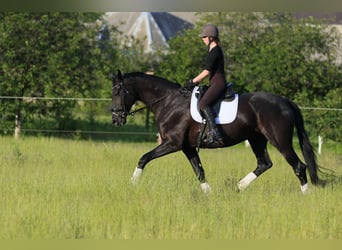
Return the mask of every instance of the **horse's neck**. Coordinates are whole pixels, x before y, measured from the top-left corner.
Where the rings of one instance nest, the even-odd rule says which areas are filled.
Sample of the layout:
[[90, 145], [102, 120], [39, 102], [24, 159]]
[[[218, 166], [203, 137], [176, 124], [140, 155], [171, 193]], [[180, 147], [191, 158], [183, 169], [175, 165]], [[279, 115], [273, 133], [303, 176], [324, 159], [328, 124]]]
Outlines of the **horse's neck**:
[[172, 94], [171, 94], [174, 90], [173, 88], [163, 84], [163, 83], [154, 82], [142, 81], [136, 81], [134, 84], [134, 88], [137, 95], [137, 100], [138, 100], [144, 103], [147, 107], [152, 112], [157, 116], [159, 115], [164, 106], [165, 102], [171, 101], [169, 99]]
[[166, 96], [168, 91], [166, 88], [162, 88], [156, 83], [152, 83], [146, 84], [146, 82], [141, 81], [137, 81], [136, 84], [137, 92], [137, 96], [139, 100], [147, 105], [148, 105], [159, 100], [165, 96], [165, 94]]

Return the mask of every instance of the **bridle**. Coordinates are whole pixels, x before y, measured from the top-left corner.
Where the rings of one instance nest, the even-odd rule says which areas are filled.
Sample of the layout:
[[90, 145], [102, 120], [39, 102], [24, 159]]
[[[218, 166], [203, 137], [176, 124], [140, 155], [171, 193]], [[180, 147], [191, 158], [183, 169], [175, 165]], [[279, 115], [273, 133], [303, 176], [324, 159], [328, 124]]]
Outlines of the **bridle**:
[[120, 108], [116, 108], [112, 107], [111, 110], [113, 116], [120, 118], [124, 118], [127, 116], [127, 112], [126, 107], [124, 103], [124, 99], [126, 94], [128, 94], [128, 92], [123, 83], [121, 83], [112, 87], [112, 91], [117, 91], [115, 92], [120, 93], [120, 102], [121, 106]]

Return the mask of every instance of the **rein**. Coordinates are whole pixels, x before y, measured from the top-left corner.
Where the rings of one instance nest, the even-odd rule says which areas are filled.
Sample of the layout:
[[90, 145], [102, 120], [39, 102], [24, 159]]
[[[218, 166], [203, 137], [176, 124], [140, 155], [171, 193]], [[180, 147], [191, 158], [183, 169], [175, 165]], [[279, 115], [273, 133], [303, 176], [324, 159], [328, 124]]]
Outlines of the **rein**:
[[134, 116], [137, 113], [145, 109], [150, 108], [155, 104], [166, 98], [166, 95], [160, 98], [155, 101], [154, 101], [148, 105], [144, 106], [144, 107], [134, 110], [128, 113], [128, 115]]

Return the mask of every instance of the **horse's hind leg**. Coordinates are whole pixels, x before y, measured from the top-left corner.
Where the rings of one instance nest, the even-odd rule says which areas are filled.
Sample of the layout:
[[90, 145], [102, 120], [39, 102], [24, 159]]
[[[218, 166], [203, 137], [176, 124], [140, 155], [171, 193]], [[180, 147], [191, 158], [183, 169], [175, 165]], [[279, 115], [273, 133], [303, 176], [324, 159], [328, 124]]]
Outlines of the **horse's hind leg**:
[[289, 144], [288, 147], [279, 149], [280, 152], [291, 166], [295, 174], [298, 178], [300, 182], [301, 186], [301, 191], [304, 193], [308, 191], [308, 186], [306, 172], [306, 167], [304, 163], [300, 160], [298, 156], [295, 152], [291, 144]]
[[267, 149], [267, 139], [262, 135], [259, 134], [254, 137], [250, 139], [249, 138], [249, 142], [255, 155], [257, 159], [257, 168], [252, 172], [251, 172], [242, 179], [239, 181], [238, 186], [239, 190], [243, 190], [249, 186], [254, 180], [264, 172], [270, 168], [272, 167], [272, 162], [270, 159]]
[[286, 123], [283, 123], [284, 125], [277, 135], [271, 139], [270, 140], [270, 141], [279, 151], [284, 157], [286, 160], [291, 166], [295, 174], [299, 180], [301, 185], [301, 191], [304, 193], [308, 191], [308, 188], [306, 172], [306, 168], [305, 164], [301, 161], [296, 153], [293, 148], [292, 142], [293, 134], [293, 127], [290, 123], [285, 126]]
[[201, 187], [204, 193], [209, 193], [211, 190], [209, 185], [206, 180], [205, 175], [205, 173], [197, 151], [196, 152], [196, 148], [188, 147], [184, 147], [182, 150], [190, 162], [194, 171], [196, 176], [200, 182], [201, 183]]

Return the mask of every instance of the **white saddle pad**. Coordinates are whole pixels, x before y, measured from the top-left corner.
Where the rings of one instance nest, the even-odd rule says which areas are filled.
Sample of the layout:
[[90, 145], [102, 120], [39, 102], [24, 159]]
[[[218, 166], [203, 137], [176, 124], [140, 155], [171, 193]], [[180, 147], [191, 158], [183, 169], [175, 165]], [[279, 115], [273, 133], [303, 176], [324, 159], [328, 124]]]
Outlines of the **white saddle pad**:
[[[222, 101], [220, 105], [220, 109], [219, 110], [218, 115], [215, 119], [216, 124], [227, 124], [233, 122], [235, 119], [237, 114], [238, 104], [238, 96], [236, 93], [233, 101]], [[199, 91], [198, 92], [199, 87], [197, 85], [192, 92], [190, 107], [190, 110], [192, 118], [197, 122], [202, 123], [203, 119], [199, 111], [198, 106], [198, 99], [196, 95]]]

